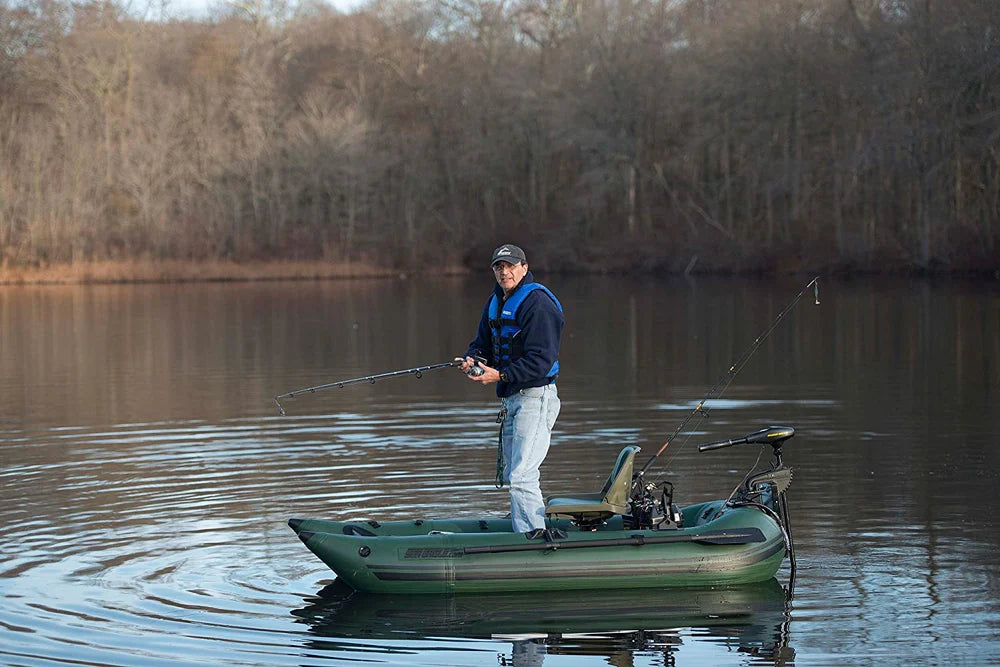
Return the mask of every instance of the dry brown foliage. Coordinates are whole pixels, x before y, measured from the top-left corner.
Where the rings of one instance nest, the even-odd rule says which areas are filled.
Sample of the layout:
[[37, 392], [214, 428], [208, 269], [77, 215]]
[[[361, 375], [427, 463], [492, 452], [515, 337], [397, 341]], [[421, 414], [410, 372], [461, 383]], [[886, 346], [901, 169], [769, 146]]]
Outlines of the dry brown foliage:
[[259, 2], [201, 21], [135, 18], [114, 2], [0, 0], [0, 261], [5, 275], [76, 276], [75, 280], [244, 277], [244, 267], [306, 275], [340, 266], [392, 273], [432, 262], [472, 265], [495, 244], [516, 238], [549, 268], [627, 271], [849, 269], [1000, 270], [1000, 4], [994, 0], [686, 0], [637, 0], [374, 2], [347, 16], [317, 3], [285, 15], [265, 15]]
[[[332, 279], [383, 277], [399, 277], [401, 271], [365, 262], [279, 261], [232, 262], [228, 261], [195, 262], [178, 260], [105, 260], [51, 265], [42, 267], [0, 266], [0, 285], [129, 283], [136, 282], [181, 282]], [[457, 275], [467, 273], [466, 268], [459, 266], [444, 266], [435, 270], [438, 275]]]

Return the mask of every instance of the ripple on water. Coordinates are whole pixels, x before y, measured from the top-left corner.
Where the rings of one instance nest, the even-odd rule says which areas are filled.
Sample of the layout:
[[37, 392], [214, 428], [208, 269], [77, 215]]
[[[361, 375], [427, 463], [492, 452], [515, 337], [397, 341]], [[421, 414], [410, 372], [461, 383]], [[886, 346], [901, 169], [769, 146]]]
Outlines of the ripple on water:
[[[286, 418], [211, 424], [194, 421], [125, 424], [111, 429], [64, 428], [26, 434], [6, 450], [1, 474], [5, 496], [19, 500], [0, 507], [0, 519], [8, 528], [0, 539], [0, 584], [5, 599], [0, 624], [7, 632], [0, 653], [4, 661], [45, 660], [98, 664], [192, 662], [300, 663], [287, 614], [331, 572], [305, 552], [284, 523], [291, 514], [364, 513], [387, 515], [442, 508], [442, 498], [478, 495], [483, 484], [482, 469], [464, 455], [462, 447], [481, 444], [477, 437], [456, 438], [446, 430], [418, 425], [430, 412], [422, 408], [363, 419], [356, 415]], [[406, 497], [393, 498], [384, 487], [405, 481]]]
[[[289, 516], [334, 516], [353, 519], [501, 515], [507, 511], [507, 491], [493, 489], [495, 434], [491, 411], [458, 409], [442, 424], [439, 405], [418, 405], [401, 411], [388, 406], [367, 418], [355, 413], [274, 417], [211, 424], [195, 420], [125, 424], [102, 429], [68, 428], [20, 433], [5, 449], [0, 474], [6, 501], [0, 508], [0, 589], [2, 593], [0, 662], [279, 664], [359, 662], [476, 664], [521, 654], [629, 656], [635, 664], [663, 665], [668, 655], [699, 663], [771, 664], [789, 648], [781, 637], [787, 618], [782, 600], [764, 599], [764, 613], [727, 610], [675, 621], [678, 628], [653, 632], [654, 622], [616, 632], [507, 633], [495, 626], [473, 636], [443, 608], [433, 633], [414, 627], [414, 616], [316, 595], [333, 574], [303, 548], [284, 524]], [[997, 588], [993, 555], [969, 524], [932, 520], [934, 547], [927, 542], [927, 525], [907, 513], [906, 490], [888, 491], [899, 505], [852, 514], [847, 492], [825, 475], [837, 456], [829, 447], [795, 452], [812, 463], [796, 469], [791, 506], [801, 573], [789, 620], [810, 638], [813, 656], [844, 654], [843, 642], [824, 628], [843, 627], [863, 646], [864, 661], [900, 639], [958, 633], [966, 644], [989, 643], [1000, 618], [997, 604], [983, 605], [981, 592]], [[639, 441], [663, 422], [655, 412], [609, 414], [586, 404], [581, 412], [595, 415], [563, 430], [551, 452], [546, 484], [584, 490], [602, 481], [620, 445]], [[681, 500], [694, 502], [738, 482], [751, 460], [697, 457], [688, 447], [669, 468]], [[364, 635], [380, 624], [385, 635], [353, 639], [345, 629]], [[961, 617], [973, 613], [981, 629], [959, 627]], [[639, 605], [651, 608], [667, 599], [662, 595]]]

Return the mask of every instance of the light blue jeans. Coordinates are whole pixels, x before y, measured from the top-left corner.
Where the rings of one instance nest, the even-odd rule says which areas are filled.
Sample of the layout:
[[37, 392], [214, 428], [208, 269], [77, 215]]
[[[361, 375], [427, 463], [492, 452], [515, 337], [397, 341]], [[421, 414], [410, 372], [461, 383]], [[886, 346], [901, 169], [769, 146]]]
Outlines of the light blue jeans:
[[560, 409], [560, 402], [555, 383], [542, 387], [524, 389], [502, 400], [507, 413], [502, 425], [502, 444], [504, 463], [504, 481], [509, 484], [511, 500], [511, 515], [514, 532], [524, 532], [545, 527], [544, 504], [539, 485], [539, 468], [549, 449], [551, 433]]

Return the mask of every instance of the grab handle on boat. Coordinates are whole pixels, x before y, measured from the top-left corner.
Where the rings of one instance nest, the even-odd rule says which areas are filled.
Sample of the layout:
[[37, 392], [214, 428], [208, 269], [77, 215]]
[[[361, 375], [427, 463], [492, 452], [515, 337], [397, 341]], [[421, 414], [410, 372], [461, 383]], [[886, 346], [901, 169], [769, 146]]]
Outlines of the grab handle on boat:
[[780, 443], [792, 437], [796, 431], [791, 427], [777, 426], [773, 426], [760, 430], [737, 439], [722, 440], [700, 445], [697, 450], [701, 452], [728, 447], [741, 444], [770, 444], [773, 446], [780, 446]]
[[463, 553], [469, 555], [473, 554], [515, 552], [520, 551], [570, 549], [628, 546], [642, 546], [656, 544], [688, 542], [709, 545], [738, 545], [767, 542], [767, 538], [759, 528], [750, 527], [739, 530], [718, 530], [692, 534], [679, 533], [660, 536], [651, 536], [643, 534], [636, 534], [623, 538], [594, 539], [548, 543], [508, 544], [464, 547]]

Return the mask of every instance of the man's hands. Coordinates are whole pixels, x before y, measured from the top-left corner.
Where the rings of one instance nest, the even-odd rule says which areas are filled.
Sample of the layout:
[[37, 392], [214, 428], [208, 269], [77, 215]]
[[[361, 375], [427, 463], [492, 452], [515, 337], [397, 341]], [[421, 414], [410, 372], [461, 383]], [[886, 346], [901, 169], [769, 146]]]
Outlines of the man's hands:
[[462, 362], [460, 368], [470, 380], [485, 385], [495, 383], [500, 380], [499, 371], [482, 363], [478, 363], [478, 367], [482, 369], [483, 373], [477, 376], [469, 374], [470, 369], [477, 365], [474, 358], [466, 356], [465, 358], [457, 357], [453, 360], [457, 362]]

